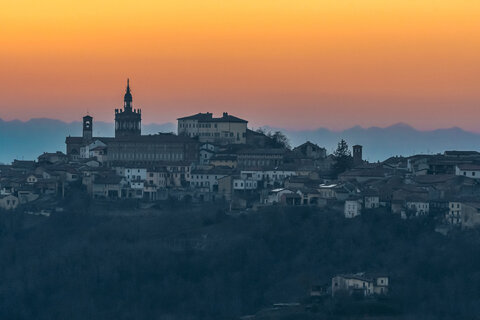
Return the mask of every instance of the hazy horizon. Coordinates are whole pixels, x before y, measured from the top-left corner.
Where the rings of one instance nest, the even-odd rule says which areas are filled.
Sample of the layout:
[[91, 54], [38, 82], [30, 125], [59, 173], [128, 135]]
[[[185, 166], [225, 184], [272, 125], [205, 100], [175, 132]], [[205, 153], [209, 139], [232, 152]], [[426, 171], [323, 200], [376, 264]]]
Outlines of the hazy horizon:
[[[332, 153], [340, 139], [346, 139], [349, 145], [360, 144], [364, 146], [364, 158], [370, 162], [383, 161], [389, 157], [398, 155], [409, 156], [415, 154], [426, 154], [441, 153], [447, 150], [480, 150], [480, 134], [467, 131], [457, 127], [432, 130], [419, 130], [406, 124], [398, 123], [387, 127], [373, 127], [363, 128], [359, 126], [355, 126], [341, 130], [336, 130], [320, 127], [314, 129], [296, 130], [267, 126], [261, 126], [272, 131], [280, 130], [285, 133], [293, 147], [300, 145], [308, 140], [326, 148], [328, 153]], [[15, 159], [34, 159], [43, 152], [65, 151], [65, 136], [82, 136], [82, 125], [80, 120], [69, 122], [46, 118], [38, 118], [27, 121], [5, 121], [0, 118], [0, 149], [4, 151], [0, 155], [0, 162], [8, 163]], [[154, 134], [158, 132], [176, 132], [176, 124], [172, 122], [164, 123], [142, 123], [142, 134]], [[114, 126], [112, 122], [94, 121], [93, 130], [94, 136], [114, 136]]]
[[42, 1], [9, 1], [0, 13], [2, 23], [0, 67], [5, 77], [0, 78], [2, 93], [0, 117], [5, 119], [43, 117], [74, 121], [90, 111], [97, 120], [111, 121], [114, 108], [121, 108], [127, 77], [131, 80], [134, 107], [141, 108], [147, 122], [161, 122], [201, 111], [219, 113], [226, 111], [249, 120], [253, 127], [264, 125], [294, 129], [325, 127], [338, 130], [358, 125], [384, 127], [401, 121], [423, 130], [453, 126], [478, 131], [480, 85], [477, 79], [480, 72], [480, 24], [478, 18], [480, 4], [469, 1], [320, 1], [308, 0], [297, 3], [289, 1], [203, 1], [181, 0], [169, 3], [148, 0], [139, 2], [97, 1], [90, 0], [74, 3], [58, 0]]
[[[420, 128], [405, 122], [394, 122], [390, 124], [380, 125], [376, 125], [374, 124], [366, 126], [366, 125], [355, 124], [348, 126], [337, 128], [326, 125], [319, 125], [315, 127], [300, 128], [285, 126], [280, 127], [274, 123], [272, 124], [259, 124], [252, 126], [250, 121], [247, 118], [248, 124], [248, 128], [252, 130], [256, 130], [260, 128], [265, 128], [273, 130], [304, 131], [313, 131], [321, 129], [326, 129], [333, 132], [339, 132], [351, 129], [358, 128], [365, 129], [378, 128], [382, 129], [400, 126], [404, 126], [409, 127], [418, 131], [425, 132], [438, 130], [455, 129], [460, 129], [467, 132], [480, 133], [480, 127], [476, 130], [470, 130], [455, 125], [443, 127], [435, 127], [428, 129]], [[60, 121], [67, 124], [81, 123], [82, 118], [71, 120], [64, 120], [60, 118], [40, 117], [33, 117], [25, 119], [16, 118], [10, 119], [0, 117], [1, 120], [8, 122], [18, 121], [24, 123], [35, 120], [43, 120], [41, 119]], [[170, 124], [176, 127], [177, 125], [177, 118], [173, 119], [168, 119], [164, 121], [148, 121], [148, 119], [142, 119], [142, 126], [149, 125], [165, 125]], [[91, 113], [86, 113], [94, 118], [94, 124], [97, 122], [114, 125], [114, 121], [110, 120], [99, 120]], [[221, 112], [213, 115], [216, 116], [221, 116]], [[237, 114], [229, 113], [230, 114], [237, 116]], [[208, 111], [198, 111], [201, 112], [210, 112]]]

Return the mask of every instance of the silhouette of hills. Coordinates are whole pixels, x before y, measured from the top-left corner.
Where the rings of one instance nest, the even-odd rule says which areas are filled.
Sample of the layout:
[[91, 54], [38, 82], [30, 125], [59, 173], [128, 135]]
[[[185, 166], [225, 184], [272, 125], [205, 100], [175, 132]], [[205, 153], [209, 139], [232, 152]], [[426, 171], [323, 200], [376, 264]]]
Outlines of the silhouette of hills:
[[[64, 122], [59, 120], [44, 118], [35, 118], [25, 122], [17, 120], [9, 121], [0, 120], [0, 163], [8, 163], [15, 159], [35, 159], [44, 152], [65, 151], [65, 137], [69, 135], [74, 136], [81, 136], [82, 132], [82, 124], [80, 121], [70, 122]], [[175, 125], [171, 123], [163, 124], [149, 124], [141, 126], [143, 134], [151, 134], [161, 132], [169, 132], [176, 131]], [[114, 136], [114, 127], [113, 123], [99, 121], [95, 121], [93, 126], [94, 136]]]
[[[312, 130], [286, 130], [279, 128], [264, 127], [268, 130], [279, 130], [285, 133], [289, 138], [293, 147], [308, 140], [326, 148], [329, 153], [333, 152], [339, 140], [343, 138], [350, 145], [359, 144], [364, 146], [364, 158], [370, 161], [380, 161], [395, 155], [402, 155], [406, 156], [421, 153], [438, 153], [447, 150], [480, 150], [480, 134], [466, 131], [460, 128], [456, 127], [426, 131], [418, 130], [404, 123], [399, 123], [385, 128], [377, 127], [364, 128], [357, 126], [344, 130], [336, 131], [323, 128]], [[8, 163], [15, 159], [34, 159], [43, 152], [65, 151], [64, 141], [66, 136], [80, 136], [82, 129], [81, 122], [64, 122], [59, 120], [43, 118], [35, 118], [25, 122], [17, 120], [9, 121], [0, 120], [0, 163]], [[153, 134], [159, 132], [176, 132], [176, 125], [172, 123], [142, 125], [142, 134]], [[95, 121], [94, 126], [94, 136], [114, 136], [114, 123]]]

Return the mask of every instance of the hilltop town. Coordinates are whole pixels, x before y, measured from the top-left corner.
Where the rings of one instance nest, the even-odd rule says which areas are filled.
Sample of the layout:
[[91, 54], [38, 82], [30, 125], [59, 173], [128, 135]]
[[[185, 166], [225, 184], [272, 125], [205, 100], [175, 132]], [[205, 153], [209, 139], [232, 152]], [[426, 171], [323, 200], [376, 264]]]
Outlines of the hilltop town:
[[127, 84], [123, 108], [115, 110], [115, 137], [93, 137], [93, 118], [88, 115], [83, 118], [83, 135], [79, 137], [66, 136], [66, 152], [42, 153], [36, 161], [14, 160], [12, 164], [0, 166], [0, 208], [46, 215], [63, 209], [57, 203], [72, 188], [86, 192], [91, 198], [99, 201], [116, 202], [133, 199], [146, 204], [173, 199], [180, 201], [203, 203], [208, 202], [223, 203], [228, 210], [241, 212], [272, 206], [297, 206], [328, 207], [336, 210], [346, 218], [354, 218], [369, 210], [382, 209], [407, 219], [419, 217], [430, 217], [439, 223], [439, 230], [447, 230], [455, 226], [472, 227], [480, 223], [480, 153], [476, 151], [446, 151], [442, 154], [389, 158], [382, 162], [370, 163], [362, 159], [362, 146], [354, 145], [351, 152], [346, 142], [342, 140], [335, 154], [327, 154], [326, 149], [309, 141], [291, 149], [286, 137], [280, 132], [253, 131], [248, 128], [248, 121], [224, 112], [219, 118], [208, 112], [178, 118], [178, 133], [141, 134], [141, 109], [134, 108], [130, 84]]
[[[177, 132], [142, 135], [142, 110], [134, 107], [130, 85], [127, 81], [123, 107], [115, 110], [115, 137], [93, 136], [94, 120], [89, 114], [84, 117], [82, 136], [67, 136], [65, 151], [45, 152], [33, 160], [15, 160], [9, 165], [0, 165], [0, 227], [3, 277], [1, 289], [14, 292], [5, 302], [11, 319], [19, 315], [17, 304], [32, 305], [31, 291], [44, 290], [55, 307], [46, 307], [42, 299], [33, 299], [32, 315], [40, 311], [49, 319], [52, 311], [63, 310], [63, 315], [71, 315], [72, 306], [87, 310], [91, 316], [108, 310], [114, 314], [132, 314], [132, 318], [167, 316], [173, 319], [195, 319], [197, 314], [205, 314], [207, 319], [227, 318], [256, 319], [322, 319], [327, 316], [333, 319], [362, 316], [380, 319], [397, 319], [405, 315], [465, 314], [478, 297], [471, 293], [477, 282], [456, 278], [458, 269], [476, 278], [477, 261], [471, 261], [468, 252], [478, 252], [480, 215], [480, 153], [475, 151], [446, 151], [441, 154], [391, 158], [373, 164], [363, 159], [363, 146], [340, 141], [334, 153], [328, 154], [325, 148], [309, 141], [293, 147], [283, 133], [249, 129], [248, 121], [225, 112], [217, 117], [210, 112], [178, 117]], [[63, 300], [58, 292], [65, 282], [71, 283], [73, 295]], [[105, 309], [113, 292], [119, 292], [119, 308]], [[129, 309], [130, 301], [151, 306]], [[456, 297], [457, 304], [446, 304], [451, 297]]]

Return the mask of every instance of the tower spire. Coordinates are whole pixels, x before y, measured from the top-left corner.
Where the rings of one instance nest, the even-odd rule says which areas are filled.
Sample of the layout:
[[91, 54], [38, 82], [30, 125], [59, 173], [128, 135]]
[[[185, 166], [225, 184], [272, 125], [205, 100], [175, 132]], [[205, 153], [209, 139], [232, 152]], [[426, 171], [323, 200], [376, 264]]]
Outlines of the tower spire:
[[129, 78], [127, 78], [127, 85], [126, 92], [124, 98], [124, 109], [127, 110], [131, 110], [132, 106], [132, 96], [129, 84]]

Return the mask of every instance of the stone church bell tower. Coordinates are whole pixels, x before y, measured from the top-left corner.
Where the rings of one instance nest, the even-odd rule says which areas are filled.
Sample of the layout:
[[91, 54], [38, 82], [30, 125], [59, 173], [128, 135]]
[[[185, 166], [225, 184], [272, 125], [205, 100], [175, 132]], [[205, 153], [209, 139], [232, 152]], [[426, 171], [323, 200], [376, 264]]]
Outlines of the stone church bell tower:
[[132, 98], [131, 90], [129, 84], [129, 79], [127, 79], [127, 85], [126, 92], [124, 96], [124, 104], [123, 109], [115, 109], [115, 137], [122, 137], [141, 136], [141, 109], [133, 109], [132, 104], [133, 99]]
[[83, 117], [83, 139], [86, 141], [91, 140], [93, 136], [93, 118], [89, 115], [87, 115]]

